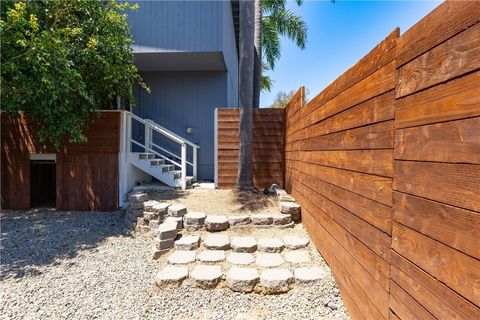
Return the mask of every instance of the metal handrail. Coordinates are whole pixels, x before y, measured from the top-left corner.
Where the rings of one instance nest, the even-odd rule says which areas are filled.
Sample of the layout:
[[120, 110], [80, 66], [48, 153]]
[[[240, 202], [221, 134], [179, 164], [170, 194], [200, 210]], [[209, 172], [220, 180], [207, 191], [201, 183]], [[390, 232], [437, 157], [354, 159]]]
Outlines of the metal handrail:
[[156, 124], [154, 124], [141, 118], [130, 112], [131, 117], [136, 120], [144, 124], [145, 125], [150, 127], [161, 134], [162, 134], [170, 138], [176, 142], [180, 144], [184, 143], [198, 149], [200, 148], [199, 146], [181, 137], [167, 129]]
[[[192, 166], [193, 172], [193, 176], [196, 180], [197, 174], [197, 154], [199, 147], [193, 143], [181, 137], [167, 129], [162, 127], [151, 121], [143, 119], [127, 111], [127, 140], [128, 142], [127, 149], [130, 153], [132, 143], [141, 147], [146, 151], [150, 152], [180, 168], [181, 172], [181, 183], [182, 189], [186, 189], [187, 173], [187, 165]], [[153, 142], [153, 137], [152, 132], [155, 131], [181, 145], [181, 157], [168, 150], [159, 146]], [[137, 121], [145, 126], [145, 144], [135, 140], [132, 136], [132, 128], [131, 128], [133, 120]], [[187, 146], [191, 146], [193, 153], [193, 162], [187, 162]], [[154, 147], [169, 155], [173, 156], [176, 159], [180, 160], [180, 163], [177, 162], [153, 149]]]
[[[164, 148], [163, 148], [152, 142], [149, 142], [149, 144], [163, 151], [164, 152], [165, 152], [174, 157], [177, 159], [181, 160], [181, 157], [176, 155], [173, 153], [169, 151]], [[193, 166], [193, 163], [192, 163], [188, 161], [185, 162], [189, 165], [192, 166]]]
[[165, 160], [169, 161], [173, 164], [181, 168], [181, 164], [178, 163], [163, 155], [153, 149], [148, 147], [133, 139], [130, 139], [131, 142], [149, 151], [150, 151], [156, 155], [164, 159]]

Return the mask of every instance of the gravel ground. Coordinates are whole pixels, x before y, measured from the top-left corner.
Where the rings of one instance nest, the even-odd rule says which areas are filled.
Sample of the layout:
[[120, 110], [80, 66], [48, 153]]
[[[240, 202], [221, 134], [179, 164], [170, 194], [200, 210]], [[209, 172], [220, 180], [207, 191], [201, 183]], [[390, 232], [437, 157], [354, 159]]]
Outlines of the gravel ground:
[[[123, 213], [96, 213], [37, 211], [33, 212], [3, 212], [1, 224], [1, 262], [0, 319], [170, 319], [348, 319], [332, 277], [328, 276], [326, 280], [320, 284], [304, 287], [298, 287], [285, 294], [270, 296], [236, 293], [228, 289], [202, 290], [183, 285], [178, 289], [168, 288], [158, 289], [153, 283], [155, 275], [160, 266], [158, 262], [151, 259], [152, 239], [147, 237], [132, 237], [123, 227]], [[340, 309], [335, 311], [323, 306], [328, 300], [340, 304]]]

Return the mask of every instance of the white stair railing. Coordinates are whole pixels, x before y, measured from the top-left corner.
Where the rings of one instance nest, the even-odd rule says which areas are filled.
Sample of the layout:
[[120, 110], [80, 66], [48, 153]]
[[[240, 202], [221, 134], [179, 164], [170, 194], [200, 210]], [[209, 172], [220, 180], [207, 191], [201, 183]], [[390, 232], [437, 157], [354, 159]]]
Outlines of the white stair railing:
[[[144, 149], [148, 153], [152, 153], [168, 162], [181, 170], [181, 186], [184, 191], [186, 189], [187, 181], [187, 166], [192, 166], [193, 179], [197, 179], [197, 154], [199, 146], [185, 139], [180, 136], [148, 119], [143, 119], [130, 112], [126, 112], [127, 120], [127, 144], [126, 149], [129, 154], [131, 151], [131, 145], [132, 143]], [[153, 132], [156, 132], [174, 142], [180, 145], [181, 149], [180, 156], [158, 145], [153, 142]], [[132, 128], [132, 124], [134, 121], [144, 125], [145, 130], [144, 137], [144, 143], [139, 142], [133, 138]], [[187, 161], [187, 151], [190, 146], [192, 149], [192, 162]]]

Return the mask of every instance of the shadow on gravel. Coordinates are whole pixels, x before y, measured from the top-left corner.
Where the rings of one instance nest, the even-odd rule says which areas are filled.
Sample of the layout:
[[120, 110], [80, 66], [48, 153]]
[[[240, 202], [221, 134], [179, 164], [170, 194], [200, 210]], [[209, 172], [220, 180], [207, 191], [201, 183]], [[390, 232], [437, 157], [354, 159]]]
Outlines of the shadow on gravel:
[[51, 264], [54, 265], [59, 264], [61, 260], [70, 259], [78, 255], [80, 251], [98, 246], [105, 239], [112, 236], [126, 236], [127, 232], [123, 223], [123, 215], [120, 211], [112, 213], [96, 212], [57, 212], [53, 210], [36, 210], [34, 211], [11, 211], [2, 213], [1, 222], [1, 229], [0, 280], [5, 278], [31, 276], [41, 274], [37, 267]]
[[243, 211], [259, 212], [265, 209], [270, 207], [275, 204], [274, 197], [266, 195], [262, 193], [256, 193], [252, 191], [244, 191], [232, 190], [234, 201], [240, 204], [242, 212]]

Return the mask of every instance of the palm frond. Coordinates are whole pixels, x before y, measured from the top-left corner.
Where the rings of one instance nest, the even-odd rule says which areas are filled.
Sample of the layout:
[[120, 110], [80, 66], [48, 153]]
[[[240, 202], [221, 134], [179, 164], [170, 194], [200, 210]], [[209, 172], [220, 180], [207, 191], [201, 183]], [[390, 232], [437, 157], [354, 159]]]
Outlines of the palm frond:
[[296, 45], [304, 50], [307, 38], [307, 32], [308, 28], [305, 22], [291, 10], [286, 9], [275, 13], [270, 16], [275, 22], [277, 30], [279, 34], [287, 37], [296, 43]]
[[262, 12], [267, 15], [273, 12], [275, 12], [285, 10], [286, 1], [284, 0], [264, 0], [261, 2], [262, 6]]
[[264, 62], [262, 62], [261, 71], [261, 81], [260, 86], [262, 91], [266, 91], [270, 92], [273, 86], [273, 82], [275, 82], [269, 77], [271, 76], [266, 75], [266, 72], [270, 70], [269, 66]]
[[280, 38], [277, 26], [275, 21], [272, 16], [264, 16], [262, 22], [262, 48], [265, 59], [270, 69], [273, 69], [276, 61], [280, 58], [281, 52]]

